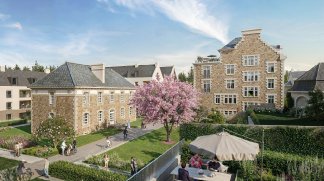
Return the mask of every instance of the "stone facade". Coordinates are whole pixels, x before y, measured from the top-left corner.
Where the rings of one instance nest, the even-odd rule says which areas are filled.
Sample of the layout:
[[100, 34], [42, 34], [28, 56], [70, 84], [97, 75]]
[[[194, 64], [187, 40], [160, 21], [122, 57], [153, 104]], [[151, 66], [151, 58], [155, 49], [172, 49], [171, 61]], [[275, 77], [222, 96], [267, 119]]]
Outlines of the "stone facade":
[[[251, 31], [244, 31], [243, 36], [237, 44], [232, 48], [220, 49], [220, 58], [212, 61], [197, 61], [194, 64], [194, 85], [196, 89], [202, 93], [201, 98], [201, 104], [208, 108], [214, 108], [229, 116], [233, 115], [241, 111], [247, 109], [245, 105], [252, 104], [259, 104], [268, 103], [268, 98], [274, 98], [273, 102], [276, 108], [280, 109], [283, 107], [284, 99], [283, 75], [284, 71], [284, 59], [279, 51], [268, 45], [260, 39], [260, 30], [253, 30]], [[256, 87], [257, 91], [256, 95], [251, 97], [247, 94], [244, 93], [244, 89], [249, 90], [249, 87]], [[250, 81], [246, 81], [245, 75], [254, 71], [257, 76], [257, 80]], [[254, 65], [244, 65], [249, 56], [255, 56], [256, 64]], [[210, 92], [204, 90], [204, 82], [210, 82]], [[274, 72], [268, 72], [268, 67], [274, 65]], [[205, 74], [204, 69], [210, 69], [209, 77], [203, 74]], [[234, 72], [231, 71], [227, 72], [227, 68], [234, 65]], [[273, 88], [272, 86], [268, 87], [268, 81], [274, 81]], [[235, 81], [232, 88], [231, 81]], [[231, 99], [232, 95], [236, 100]]]
[[[124, 124], [128, 120], [132, 121], [136, 119], [136, 114], [135, 109], [130, 110], [129, 102], [130, 94], [135, 90], [125, 90], [103, 89], [79, 89], [61, 90], [59, 89], [55, 90], [51, 89], [51, 90], [34, 89], [32, 93], [32, 132], [34, 132], [42, 121], [47, 120], [51, 115], [64, 117], [67, 121], [71, 121], [77, 134], [86, 134], [108, 125], [115, 124]], [[89, 93], [89, 102], [84, 105], [84, 93]], [[52, 104], [50, 104], [50, 92], [54, 93], [54, 100]], [[98, 103], [98, 92], [102, 92], [102, 102]], [[89, 115], [87, 124], [84, 123], [84, 116], [87, 112]], [[114, 121], [110, 121], [110, 113], [112, 114], [111, 110], [114, 110]], [[101, 121], [99, 121], [98, 115], [99, 111], [102, 111]], [[124, 117], [121, 117], [121, 108], [124, 108]], [[114, 96], [114, 101], [110, 101], [112, 91]], [[123, 93], [124, 101], [121, 101], [121, 93]]]

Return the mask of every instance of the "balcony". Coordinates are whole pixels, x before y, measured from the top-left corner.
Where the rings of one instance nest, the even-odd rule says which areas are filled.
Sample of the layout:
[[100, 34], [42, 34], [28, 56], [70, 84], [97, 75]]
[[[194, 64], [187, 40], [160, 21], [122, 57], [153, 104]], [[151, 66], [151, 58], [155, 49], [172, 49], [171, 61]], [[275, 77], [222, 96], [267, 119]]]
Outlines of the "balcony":
[[31, 96], [31, 91], [29, 90], [20, 90], [19, 93], [19, 97], [22, 98], [30, 98]]
[[204, 57], [198, 56], [197, 59], [195, 63], [220, 63], [220, 59], [218, 58], [214, 55], [208, 55], [210, 56]]
[[31, 107], [31, 101], [20, 101], [19, 105], [19, 109], [30, 109]]

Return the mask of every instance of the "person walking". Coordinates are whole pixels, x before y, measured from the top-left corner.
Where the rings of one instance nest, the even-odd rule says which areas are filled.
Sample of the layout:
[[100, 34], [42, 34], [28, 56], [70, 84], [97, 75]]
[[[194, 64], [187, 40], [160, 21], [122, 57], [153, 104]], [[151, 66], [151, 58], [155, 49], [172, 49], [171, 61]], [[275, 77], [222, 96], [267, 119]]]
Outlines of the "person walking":
[[77, 151], [77, 143], [76, 138], [74, 138], [72, 143], [73, 147], [73, 152], [76, 153]]
[[111, 143], [110, 138], [108, 135], [106, 138], [106, 144], [107, 142], [106, 148], [107, 148], [111, 147]]
[[14, 146], [15, 156], [18, 157], [19, 157], [19, 142], [17, 142]]
[[126, 126], [123, 132], [124, 136], [124, 140], [127, 139], [128, 133], [127, 126]]
[[137, 163], [134, 157], [131, 157], [131, 175], [135, 175], [133, 174], [137, 173]]
[[44, 169], [44, 173], [45, 177], [49, 178], [49, 173], [48, 172], [49, 166], [49, 162], [48, 158], [45, 158]]
[[65, 150], [65, 149], [67, 145], [66, 144], [64, 139], [61, 145], [62, 154], [64, 157], [65, 153], [64, 154]]
[[18, 158], [20, 156], [21, 150], [23, 147], [23, 146], [22, 142], [18, 142], [18, 148], [17, 152], [18, 154]]
[[104, 166], [106, 170], [108, 170], [109, 158], [109, 157], [106, 153], [104, 156]]

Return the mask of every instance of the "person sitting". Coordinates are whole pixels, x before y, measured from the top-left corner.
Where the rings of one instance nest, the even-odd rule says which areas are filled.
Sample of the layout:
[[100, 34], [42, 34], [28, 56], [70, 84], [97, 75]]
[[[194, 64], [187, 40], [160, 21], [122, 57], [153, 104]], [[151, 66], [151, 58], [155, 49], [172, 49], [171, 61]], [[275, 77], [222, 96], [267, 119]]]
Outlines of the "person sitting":
[[202, 160], [198, 154], [196, 154], [190, 159], [190, 163], [191, 167], [197, 168], [201, 169], [202, 164], [203, 164]]
[[72, 145], [70, 143], [67, 148], [66, 155], [69, 156], [70, 156], [72, 148]]
[[219, 170], [220, 166], [221, 166], [219, 162], [218, 161], [217, 157], [216, 156], [212, 159], [214, 160], [209, 161], [208, 164], [208, 168], [211, 170]]
[[186, 163], [184, 162], [181, 163], [181, 168], [178, 169], [178, 180], [186, 181], [190, 181], [189, 172], [185, 169], [186, 165]]

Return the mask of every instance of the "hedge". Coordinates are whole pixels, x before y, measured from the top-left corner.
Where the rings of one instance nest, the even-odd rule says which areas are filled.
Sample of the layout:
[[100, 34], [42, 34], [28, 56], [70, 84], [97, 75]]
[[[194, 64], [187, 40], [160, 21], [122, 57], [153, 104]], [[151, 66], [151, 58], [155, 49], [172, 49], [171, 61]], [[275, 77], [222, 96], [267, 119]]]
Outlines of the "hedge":
[[10, 121], [0, 122], [0, 127], [13, 126], [22, 124], [26, 124], [28, 121], [25, 119], [21, 119], [23, 120], [16, 120]]
[[99, 170], [81, 165], [77, 165], [69, 162], [63, 161], [58, 161], [51, 164], [50, 163], [49, 170], [49, 174], [54, 177], [65, 180], [74, 181], [81, 181], [79, 180], [88, 181], [122, 181], [127, 179], [127, 176], [107, 171], [103, 170]]
[[180, 139], [190, 140], [194, 140], [196, 137], [204, 135], [214, 134], [222, 131], [224, 128], [239, 134], [244, 135], [257, 141], [261, 142], [262, 136], [262, 131], [264, 128], [264, 133], [265, 149], [268, 150], [280, 152], [287, 153], [302, 155], [317, 156], [323, 159], [324, 153], [324, 128], [304, 127], [284, 127], [280, 126], [270, 127], [255, 126], [241, 125], [223, 125], [201, 124], [182, 124], [180, 127]]

